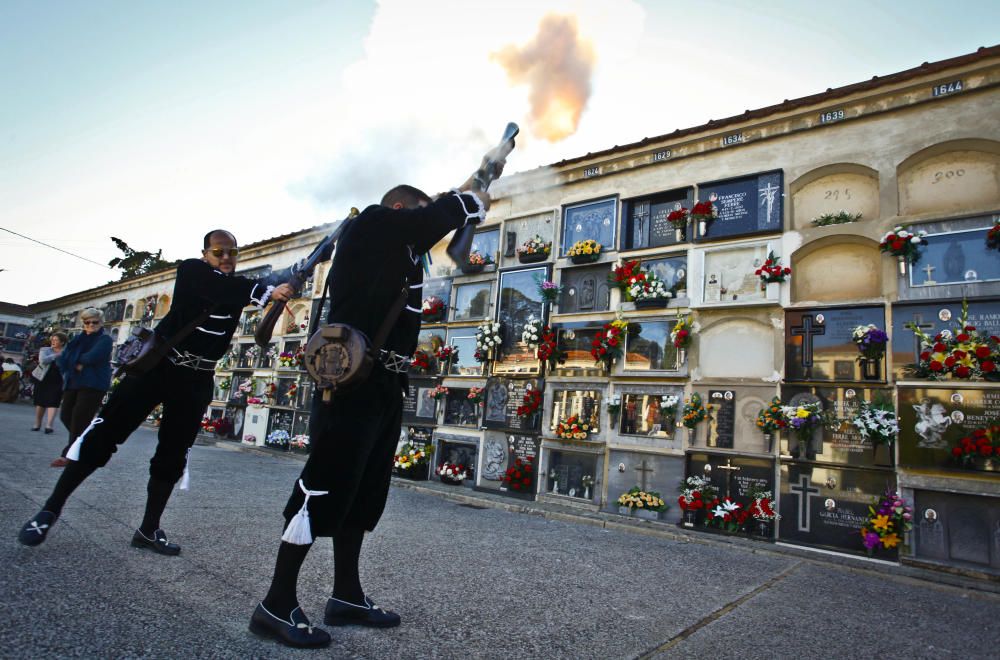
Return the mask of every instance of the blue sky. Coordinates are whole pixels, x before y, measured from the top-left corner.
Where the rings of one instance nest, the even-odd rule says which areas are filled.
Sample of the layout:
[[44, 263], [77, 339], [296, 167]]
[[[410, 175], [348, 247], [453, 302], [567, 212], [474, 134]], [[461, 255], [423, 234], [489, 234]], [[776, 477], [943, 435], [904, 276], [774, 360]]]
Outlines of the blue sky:
[[[405, 180], [436, 192], [462, 181], [508, 119], [526, 128], [508, 170], [523, 170], [770, 104], [965, 53], [1000, 42], [1000, 2], [657, 2], [570, 0], [482, 2], [384, 0], [380, 2], [142, 2], [5, 0], [0, 6], [0, 205], [0, 225], [103, 263], [117, 254], [108, 237], [115, 234], [139, 249], [162, 249], [168, 259], [196, 256], [201, 235], [210, 227], [230, 226], [244, 244], [342, 217], [351, 206], [365, 206], [392, 184]], [[594, 58], [589, 95], [574, 134], [553, 144], [532, 132], [528, 87], [512, 84], [493, 53], [530, 43], [546, 13], [572, 16]], [[116, 279], [117, 274], [0, 231], [0, 300], [27, 305]]]

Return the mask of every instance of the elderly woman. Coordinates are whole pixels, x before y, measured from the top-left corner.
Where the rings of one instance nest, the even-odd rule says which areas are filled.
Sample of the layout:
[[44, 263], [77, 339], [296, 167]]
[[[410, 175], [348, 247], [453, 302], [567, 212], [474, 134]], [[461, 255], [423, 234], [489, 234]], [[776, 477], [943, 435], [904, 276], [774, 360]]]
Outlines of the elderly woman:
[[52, 462], [52, 467], [65, 467], [68, 461], [65, 457], [74, 440], [87, 428], [101, 404], [103, 397], [110, 387], [112, 374], [110, 362], [113, 343], [102, 327], [103, 315], [99, 309], [87, 308], [80, 315], [84, 331], [70, 341], [55, 362], [63, 378], [64, 389], [60, 414], [60, 419], [69, 431], [69, 441], [59, 457]]
[[45, 434], [53, 433], [53, 421], [60, 405], [63, 393], [63, 379], [58, 367], [54, 363], [62, 352], [68, 341], [68, 336], [60, 331], [49, 336], [50, 346], [41, 348], [39, 356], [39, 366], [32, 372], [33, 376], [41, 376], [34, 390], [35, 424], [31, 431], [40, 431], [43, 416], [47, 413]]

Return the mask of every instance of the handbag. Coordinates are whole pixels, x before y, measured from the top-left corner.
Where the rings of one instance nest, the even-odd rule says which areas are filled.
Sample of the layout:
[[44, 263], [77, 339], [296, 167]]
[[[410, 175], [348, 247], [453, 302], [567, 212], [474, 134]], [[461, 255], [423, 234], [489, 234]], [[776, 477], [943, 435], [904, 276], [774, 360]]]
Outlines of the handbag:
[[[304, 367], [323, 394], [323, 403], [330, 403], [335, 394], [365, 381], [371, 373], [378, 353], [387, 339], [391, 329], [406, 303], [409, 287], [404, 286], [394, 307], [385, 317], [373, 342], [361, 331], [351, 325], [340, 323], [326, 324], [311, 335], [304, 348]], [[329, 286], [328, 280], [319, 308], [321, 309]]]
[[194, 329], [208, 318], [212, 310], [205, 310], [172, 337], [168, 339], [164, 339], [152, 329], [144, 327], [136, 327], [131, 330], [131, 336], [122, 344], [118, 354], [118, 366], [115, 372], [115, 377], [119, 378], [123, 376], [139, 376], [150, 371], [165, 358], [174, 347], [191, 333]]

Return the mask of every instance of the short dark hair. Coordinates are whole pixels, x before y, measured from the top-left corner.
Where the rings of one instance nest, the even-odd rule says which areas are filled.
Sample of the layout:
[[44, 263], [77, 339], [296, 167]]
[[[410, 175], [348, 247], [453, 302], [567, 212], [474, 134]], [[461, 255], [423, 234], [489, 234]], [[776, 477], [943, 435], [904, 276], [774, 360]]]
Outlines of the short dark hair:
[[227, 230], [221, 229], [214, 229], [205, 234], [203, 241], [203, 248], [207, 250], [210, 246], [211, 237], [215, 234], [219, 233], [223, 233], [229, 236], [233, 241], [234, 245], [238, 245], [235, 237], [232, 233]]
[[410, 185], [403, 184], [395, 187], [386, 192], [380, 203], [382, 206], [391, 207], [397, 203], [401, 203], [404, 208], [416, 207], [422, 202], [430, 203], [431, 199], [426, 193]]

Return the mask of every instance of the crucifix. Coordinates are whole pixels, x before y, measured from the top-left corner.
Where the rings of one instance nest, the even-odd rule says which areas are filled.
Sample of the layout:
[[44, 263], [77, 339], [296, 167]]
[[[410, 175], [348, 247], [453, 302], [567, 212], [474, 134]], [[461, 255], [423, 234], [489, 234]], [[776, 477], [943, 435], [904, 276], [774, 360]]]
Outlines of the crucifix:
[[779, 188], [769, 181], [765, 187], [759, 189], [759, 197], [761, 201], [761, 205], [766, 205], [766, 218], [765, 223], [770, 225], [775, 199]]
[[798, 531], [810, 532], [811, 498], [819, 495], [819, 489], [810, 485], [810, 477], [804, 474], [800, 476], [799, 484], [788, 487], [790, 492], [798, 497]]
[[813, 364], [813, 337], [825, 335], [826, 328], [822, 325], [818, 324], [814, 326], [814, 316], [811, 314], [804, 314], [801, 320], [802, 326], [793, 326], [790, 330], [791, 336], [798, 336], [802, 337], [802, 345], [801, 366], [804, 368], [812, 368]]
[[741, 467], [731, 465], [731, 458], [727, 458], [726, 465], [715, 465], [716, 469], [727, 471], [726, 484], [726, 496], [730, 497], [730, 489], [732, 474], [733, 472], [741, 470]]
[[641, 482], [640, 487], [642, 491], [647, 491], [647, 473], [651, 473], [655, 471], [652, 468], [647, 466], [645, 458], [643, 459], [639, 467], [637, 467], [634, 469], [640, 473], [640, 478]]
[[926, 274], [926, 278], [923, 284], [926, 285], [933, 284], [937, 284], [932, 278], [932, 272], [937, 269], [929, 263], [922, 269]]
[[[912, 322], [917, 329], [924, 330], [932, 330], [936, 326], [932, 323], [924, 323], [922, 314], [918, 313], [913, 313]], [[919, 357], [923, 348], [921, 344], [921, 340], [919, 335], [913, 332], [914, 350], [914, 358], [916, 362], [919, 362]]]

